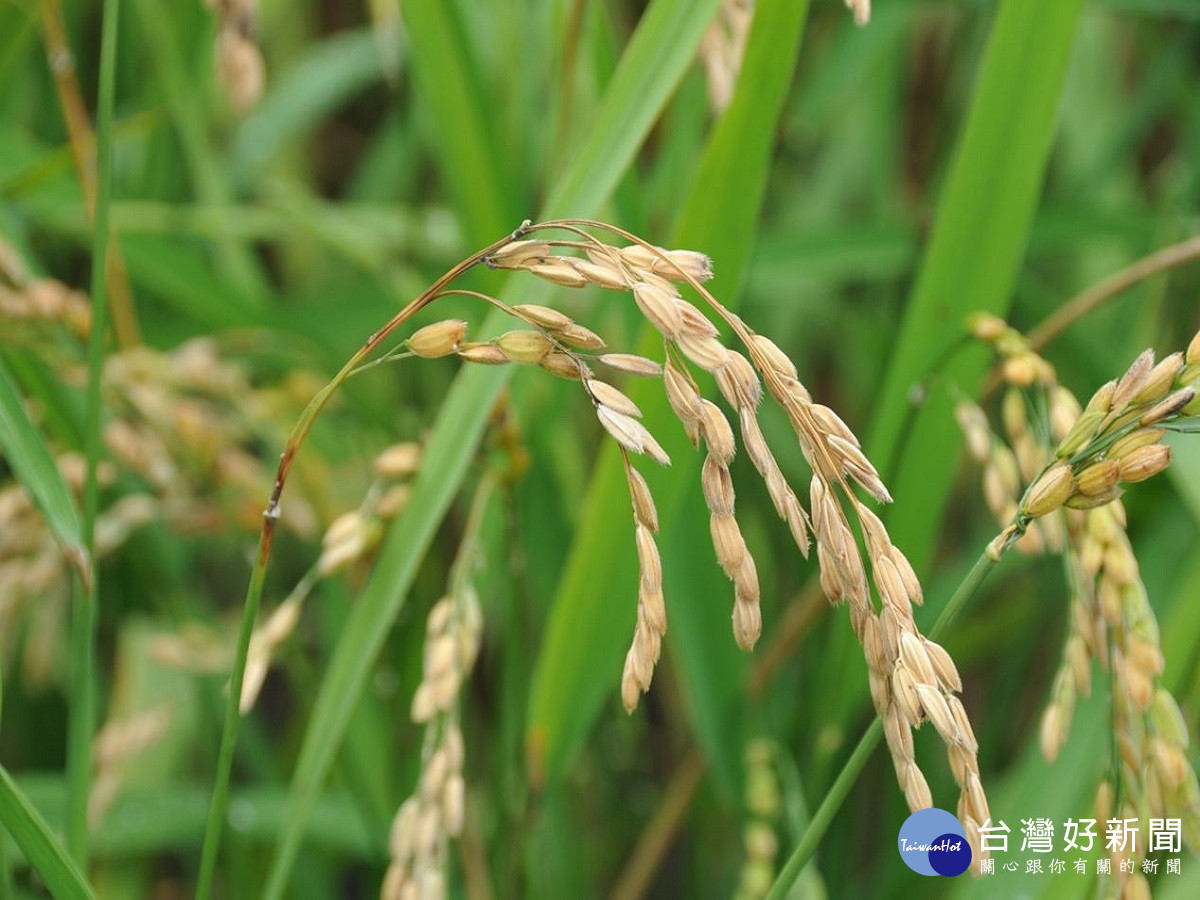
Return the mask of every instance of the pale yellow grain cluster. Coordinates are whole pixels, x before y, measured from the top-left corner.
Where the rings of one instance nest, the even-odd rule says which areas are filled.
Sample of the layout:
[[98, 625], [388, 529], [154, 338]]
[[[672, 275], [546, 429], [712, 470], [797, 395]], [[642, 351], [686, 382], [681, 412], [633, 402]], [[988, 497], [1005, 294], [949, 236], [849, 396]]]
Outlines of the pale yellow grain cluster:
[[[702, 396], [687, 366], [689, 362], [712, 375], [721, 394], [740, 417], [752, 421], [758, 439], [756, 463], [769, 464], [777, 475], [770, 482], [776, 503], [785, 503], [784, 494], [791, 496], [790, 513], [802, 529], [803, 513], [762, 441], [754, 416], [763, 390], [751, 363], [741, 354], [726, 347], [715, 324], [680, 293], [675, 281], [699, 282], [712, 277], [711, 263], [705, 255], [685, 250], [667, 250], [637, 243], [618, 248], [594, 241], [576, 245], [587, 258], [553, 254], [557, 243], [532, 240], [514, 242], [487, 260], [494, 267], [524, 269], [558, 284], [577, 286], [589, 284], [612, 290], [628, 290], [641, 313], [667, 342], [668, 354], [663, 367], [640, 357], [612, 354], [600, 358], [615, 368], [635, 374], [662, 377], [667, 397], [693, 443], [707, 449], [701, 484], [710, 513], [710, 529], [718, 561], [734, 586], [733, 628], [738, 644], [750, 650], [761, 632], [757, 570], [734, 516], [734, 494], [728, 468], [736, 449], [732, 427], [718, 406]], [[639, 693], [647, 689], [667, 623], [661, 597], [661, 567], [638, 495], [650, 496], [643, 483], [630, 478], [642, 587], [635, 637], [628, 654], [622, 682], [622, 697], [627, 708], [632, 709]], [[583, 380], [602, 426], [625, 450], [649, 456], [661, 464], [670, 462], [660, 445], [640, 421], [641, 413], [629, 398], [610, 385], [593, 380], [585, 362], [581, 363]], [[544, 321], [543, 327], [566, 325]]]
[[[875, 592], [881, 601], [878, 613], [872, 606], [860, 563], [848, 563], [858, 557], [850, 530], [837, 521], [829, 490], [814, 477], [813, 517], [819, 548], [827, 543], [835, 548], [828, 563], [850, 608], [851, 623], [864, 648], [873, 703], [884, 724], [884, 732], [899, 783], [912, 811], [934, 806], [928, 783], [916, 760], [912, 734], [925, 720], [931, 723], [946, 746], [951, 769], [960, 792], [957, 813], [973, 851], [975, 869], [987, 854], [980, 851], [979, 830], [990, 817], [988, 802], [982, 786], [977, 758], [978, 744], [966, 710], [958, 696], [963, 687], [956, 666], [945, 648], [920, 634], [912, 615], [912, 605], [924, 602], [921, 587], [907, 559], [892, 542], [879, 517], [855, 499], [856, 516], [863, 532]], [[824, 531], [831, 531], [827, 541], [821, 540]]]
[[[67, 611], [72, 588], [70, 571], [60, 546], [22, 484], [11, 482], [0, 485], [0, 667], [11, 672], [19, 661], [21, 682], [34, 691], [45, 692], [64, 682], [69, 668], [63, 637], [69, 630]], [[141, 753], [161, 738], [171, 723], [170, 711], [162, 706], [108, 721], [96, 734], [92, 762], [95, 771], [88, 795], [88, 819], [95, 826], [119, 797], [131, 768], [136, 766]], [[98, 514], [95, 535], [95, 556], [102, 560], [119, 548], [134, 530], [159, 517], [160, 507], [151, 496], [137, 492], [117, 498]], [[55, 459], [63, 482], [77, 498], [82, 492], [86, 467], [82, 456], [65, 452]], [[98, 468], [98, 480], [102, 488], [111, 489], [116, 481], [116, 468], [107, 462]], [[17, 648], [22, 651], [18, 661], [12, 657]]]
[[449, 841], [462, 833], [466, 805], [465, 746], [459, 720], [459, 704], [462, 685], [474, 666], [482, 637], [482, 612], [474, 587], [463, 582], [433, 606], [427, 618], [421, 680], [412, 698], [411, 719], [425, 728], [421, 768], [415, 792], [401, 804], [393, 820], [389, 840], [390, 863], [381, 888], [381, 900], [436, 900], [447, 896], [446, 869]]
[[240, 115], [249, 111], [261, 97], [265, 87], [266, 69], [262, 52], [257, 42], [258, 0], [204, 0], [217, 16], [217, 32], [214, 45], [214, 62], [218, 82], [234, 111]]
[[[702, 397], [690, 375], [679, 365], [669, 362], [664, 369], [664, 383], [668, 399], [694, 444], [703, 443], [707, 453], [701, 471], [701, 484], [710, 518], [710, 531], [719, 564], [735, 585], [735, 602], [733, 620], [735, 639], [744, 650], [752, 649], [762, 630], [757, 572], [734, 516], [734, 491], [729, 469], [736, 450], [735, 438], [728, 420], [717, 405]], [[735, 355], [740, 364], [737, 375], [743, 386], [736, 391], [727, 389], [737, 405], [743, 405], [752, 417], [761, 392], [753, 372], [740, 354]], [[718, 379], [720, 387], [726, 379]]]
[[[522, 269], [561, 285], [578, 287], [589, 284], [612, 290], [628, 290], [641, 313], [662, 335], [675, 356], [669, 354], [665, 365], [627, 354], [606, 354], [598, 360], [619, 371], [649, 377], [662, 377], [667, 396], [694, 444], [703, 443], [707, 453], [702, 479], [717, 560], [734, 585], [733, 631], [739, 644], [749, 650], [762, 632], [757, 572], [734, 516], [732, 484], [728, 468], [736, 450], [732, 427], [717, 405], [702, 397], [685, 361], [713, 374], [720, 392], [737, 412], [752, 419], [762, 393], [758, 378], [747, 358], [723, 345], [717, 327], [696, 306], [684, 299], [673, 281], [710, 279], [712, 265], [705, 255], [685, 250], [668, 251], [638, 243], [619, 248], [596, 242], [577, 244], [587, 258], [554, 254], [559, 242], [516, 240], [488, 259], [492, 267]], [[639, 694], [648, 689], [666, 628], [659, 559], [653, 536], [658, 524], [647, 485], [625, 459], [634, 512], [635, 537], [641, 573], [637, 621], [622, 680], [622, 699], [628, 709], [634, 708]], [[571, 330], [580, 328], [560, 313], [537, 308], [538, 317], [531, 320], [554, 342], [541, 357], [513, 360], [545, 366], [545, 357], [554, 352], [571, 360], [562, 375], [578, 373], [602, 426], [627, 452], [646, 455], [663, 465], [670, 461], [660, 444], [641, 422], [641, 412], [631, 399], [612, 385], [594, 378], [590, 367], [572, 351], [580, 346]], [[778, 475], [773, 496], [789, 490]], [[804, 516], [793, 496], [793, 516]], [[519, 316], [524, 313], [532, 307], [513, 307]]]
[[[865, 650], [874, 705], [885, 724], [885, 734], [902, 790], [912, 810], [933, 806], [926, 780], [915, 760], [911, 731], [930, 720], [945, 743], [960, 795], [958, 813], [974, 851], [976, 867], [981, 859], [978, 829], [990, 816], [977, 765], [978, 745], [958, 693], [962, 687], [956, 668], [945, 649], [921, 635], [912, 616], [912, 604], [923, 602], [921, 586], [907, 558], [891, 541], [880, 519], [853, 493], [854, 484], [879, 502], [890, 502], [891, 496], [851, 430], [833, 410], [815, 402], [796, 378], [795, 368], [773, 343], [759, 335], [749, 335], [746, 345], [770, 392], [786, 411], [814, 473], [810, 485], [811, 528], [816, 540], [822, 588], [832, 601], [848, 603], [852, 627]], [[866, 544], [866, 561], [860, 551], [847, 509], [852, 513]], [[793, 528], [801, 549], [807, 549], [807, 538], [802, 528]], [[872, 601], [872, 585], [879, 607]]]
[[[112, 355], [106, 362], [104, 378], [105, 405], [113, 414], [104, 427], [103, 440], [116, 466], [140, 479], [159, 502], [164, 516], [179, 531], [204, 533], [233, 524], [241, 531], [255, 533], [261, 522], [261, 489], [270, 478], [255, 446], [265, 438], [274, 438], [286, 420], [294, 416], [314, 390], [312, 374], [297, 370], [279, 385], [254, 385], [243, 367], [208, 338], [190, 340], [167, 354], [140, 346]], [[321, 517], [304, 492], [298, 492], [281, 519], [284, 526], [305, 537], [318, 531]], [[83, 377], [72, 372], [71, 380]]]
[[[0, 483], [0, 665], [8, 665], [19, 646], [23, 681], [32, 687], [44, 689], [63, 680], [66, 670], [62, 636], [67, 629], [66, 615], [71, 589], [71, 575], [63, 551], [31, 497], [19, 482]], [[132, 532], [160, 516], [160, 505], [148, 494], [134, 493], [116, 499], [98, 514], [95, 533], [97, 558], [103, 559], [123, 545]], [[56, 460], [63, 481], [76, 497], [82, 495], [85, 467], [83, 457], [73, 453], [63, 453]], [[98, 473], [100, 485], [110, 487], [115, 481], [116, 471], [111, 464], [100, 465]]]
[[[299, 579], [287, 596], [256, 626], [251, 636], [239, 702], [240, 711], [246, 715], [259, 699], [265, 680], [288, 640], [292, 638], [301, 619], [305, 602], [322, 580], [341, 574], [353, 575], [358, 567], [368, 565], [389, 522], [406, 507], [411, 490], [410, 482], [421, 464], [422, 446], [415, 442], [402, 442], [388, 446], [372, 461], [373, 478], [357, 508], [335, 515], [322, 535], [322, 550], [313, 566]], [[213, 674], [228, 671], [231, 661], [227, 636], [214, 629], [193, 623], [178, 631], [156, 634], [151, 643], [151, 655], [159, 665], [196, 674]]]
[[[972, 455], [984, 465], [985, 496], [991, 509], [1005, 527], [991, 547], [995, 555], [1013, 543], [1030, 552], [1062, 547], [1061, 522], [1047, 517], [1064, 507], [1080, 510], [1097, 508], [1120, 498], [1124, 484], [1140, 482], [1164, 470], [1170, 463], [1170, 448], [1160, 441], [1170, 423], [1200, 411], [1200, 340], [1194, 338], [1186, 353], [1176, 352], [1157, 362], [1151, 349], [1140, 354], [1121, 377], [1101, 386], [1083, 408], [1068, 390], [1058, 384], [1053, 367], [1030, 349], [1023, 336], [994, 316], [980, 314], [967, 323], [974, 336], [992, 345], [1000, 360], [1000, 371], [1007, 386], [1002, 411], [1009, 438], [1007, 446], [992, 434], [981, 411], [961, 403], [957, 414]], [[1035, 396], [1048, 411], [1044, 426], [1055, 442], [1053, 448], [1035, 438], [1026, 413]], [[1014, 479], [1029, 484], [1017, 499]]]
[[583, 383], [592, 402], [598, 419], [605, 431], [627, 451], [645, 455], [662, 465], [670, 465], [670, 459], [656, 439], [640, 421], [642, 414], [633, 401], [612, 385], [588, 377]]
[[759, 900], [767, 895], [776, 878], [779, 841], [777, 830], [783, 810], [782, 794], [775, 766], [775, 754], [772, 743], [763, 737], [747, 742], [745, 758], [745, 779], [743, 841], [744, 860], [734, 895], [735, 900]]
[[[592, 331], [576, 323], [563, 313], [548, 307], [534, 304], [522, 304], [509, 307], [493, 299], [494, 304], [527, 323], [532, 328], [513, 330], [488, 341], [465, 341], [468, 324], [460, 320], [444, 320], [421, 328], [405, 343], [409, 350], [418, 356], [431, 358], [455, 354], [463, 361], [485, 365], [503, 365], [509, 363], [537, 366], [555, 375], [569, 379], [590, 378], [592, 369], [575, 350], [594, 351], [605, 347], [603, 340]], [[609, 357], [614, 357], [613, 366], [620, 366], [640, 358], [629, 355], [614, 354], [598, 357], [601, 362], [609, 362]], [[656, 367], [650, 366], [651, 373], [656, 373]]]
[[[1138, 357], [1120, 378], [1103, 385], [1083, 406], [1056, 379], [1052, 366], [1031, 350], [1021, 335], [993, 316], [978, 316], [970, 324], [973, 333], [996, 349], [1005, 390], [1000, 408], [1007, 441], [993, 432], [983, 411], [973, 404], [961, 404], [957, 413], [971, 456], [984, 467], [984, 497], [1004, 529], [991, 546], [997, 555], [1010, 545], [1025, 552], [1065, 553], [1070, 579], [1070, 615], [1062, 660], [1041, 719], [1039, 739], [1044, 757], [1053, 762], [1068, 738], [1077, 696], [1090, 694], [1097, 666], [1111, 686], [1111, 717], [1119, 758], [1111, 761], [1121, 785], [1122, 809], [1113, 811], [1114, 785], [1106, 779], [1097, 793], [1096, 818], [1101, 822], [1112, 816], [1141, 820], [1143, 834], [1149, 817], [1181, 817], [1186, 840], [1194, 846], [1200, 838], [1200, 789], [1186, 755], [1188, 733], [1173, 697], [1159, 684], [1164, 665], [1158, 626], [1125, 529], [1125, 510], [1119, 499], [1125, 484], [1142, 481], [1162, 471], [1170, 462], [1170, 449], [1161, 442], [1167, 426], [1197, 411], [1196, 386], [1200, 381], [1200, 334], [1184, 353], [1173, 353], [1157, 362], [1149, 349]], [[1116, 874], [1122, 890], [1137, 893], [1145, 881]], [[1045, 409], [1042, 420], [1031, 417], [1035, 409]]]
[[[622, 353], [593, 354], [606, 346], [602, 338], [556, 309], [536, 304], [505, 305], [492, 297], [487, 300], [529, 325], [528, 329], [512, 330], [488, 341], [467, 341], [467, 322], [445, 319], [420, 329], [404, 343], [410, 352], [426, 358], [454, 355], [466, 362], [487, 365], [517, 364], [536, 367], [580, 384], [604, 430], [621, 446], [633, 509], [635, 543], [639, 561], [639, 597], [634, 638], [627, 655], [621, 686], [622, 701], [632, 710], [640, 693], [649, 688], [667, 625], [661, 566], [654, 535], [658, 529], [657, 514], [648, 485], [629, 460], [628, 453], [644, 455], [665, 466], [671, 460], [641, 420], [643, 414], [631, 398], [611, 383], [595, 376], [592, 362], [619, 373], [643, 377], [661, 377], [663, 366], [642, 356]], [[552, 255], [550, 243], [535, 241], [514, 241], [488, 260], [493, 267], [525, 269], [559, 284], [576, 287], [591, 283], [610, 288], [626, 282], [624, 273], [589, 259]]]
[[[1027, 393], [1021, 388], [1009, 383], [1004, 392], [1001, 410], [1004, 436], [994, 434], [983, 410], [970, 401], [961, 401], [956, 408], [956, 417], [963, 432], [970, 455], [983, 468], [983, 487], [985, 502], [997, 521], [1007, 524], [1017, 517], [1022, 501], [1023, 488], [1041, 478], [1047, 466], [1048, 451], [1029, 417]], [[1015, 542], [1016, 548], [1025, 553], [1056, 552], [1062, 549], [1064, 538], [1062, 517], [1044, 516], [1031, 522]], [[1052, 381], [1042, 386], [1046, 390], [1050, 434], [1055, 442], [1063, 439], [1080, 414], [1080, 404], [1068, 390]], [[1044, 479], [1037, 493], [1026, 498], [1026, 508], [1041, 509], [1047, 502], [1056, 502], [1055, 493], [1070, 489], [1070, 475], [1057, 470]]]
[[373, 466], [374, 478], [359, 508], [338, 515], [328, 526], [322, 538], [322, 550], [316, 567], [323, 577], [343, 570], [367, 556], [377, 545], [387, 523], [406, 508], [411, 491], [410, 479], [417, 473], [422, 456], [421, 444], [414, 442], [403, 442], [387, 447], [375, 460]]
[[60, 635], [67, 626], [65, 619], [70, 587], [70, 573], [63, 560], [62, 551], [30, 496], [19, 483], [11, 482], [0, 488], [0, 658], [7, 669], [17, 645], [15, 637], [25, 630], [21, 651], [23, 680], [32, 686], [44, 688], [58, 679], [63, 665], [59, 653]]
[[464, 586], [461, 590], [438, 601], [431, 610], [427, 622], [427, 632], [423, 663], [423, 676], [413, 696], [411, 711], [413, 721], [419, 724], [429, 723], [438, 716], [451, 712], [456, 703], [463, 680], [474, 664], [482, 636], [482, 615], [478, 598], [472, 586]]
[[[831, 408], [813, 401], [787, 354], [718, 302], [701, 283], [711, 276], [711, 264], [699, 253], [659, 248], [637, 242], [621, 247], [609, 246], [579, 231], [582, 241], [515, 240], [486, 260], [493, 267], [525, 270], [560, 285], [630, 291], [637, 308], [664, 339], [663, 385], [669, 403], [693, 444], [705, 450], [701, 479], [716, 558], [734, 587], [733, 632], [740, 647], [751, 650], [761, 633], [760, 587], [756, 567], [735, 516], [735, 493], [729, 469], [739, 442], [729, 416], [702, 392], [693, 369], [710, 375], [732, 416], [742, 447], [765, 482], [774, 507], [806, 557], [815, 534], [823, 588], [833, 601], [849, 601], [854, 629], [866, 648], [877, 709], [889, 724], [888, 738], [902, 787], [914, 809], [932, 804], [927, 785], [913, 757], [911, 730], [930, 719], [948, 745], [952, 767], [962, 792], [961, 815], [977, 848], [977, 828], [987, 817], [987, 803], [979, 783], [975, 739], [957, 693], [961, 686], [947, 652], [921, 636], [912, 619], [911, 602], [920, 602], [921, 588], [908, 562], [855, 492], [859, 488], [880, 503], [892, 498], [853, 432]], [[765, 441], [757, 415], [765, 390], [785, 412], [814, 475], [810, 486], [811, 520]], [[665, 627], [642, 597], [621, 691], [628, 709], [646, 687]], [[589, 390], [604, 426], [625, 449], [658, 458], [632, 404], [622, 395], [611, 402]], [[649, 530], [638, 516], [638, 485], [631, 480], [643, 584], [659, 589], [660, 568]], [[681, 295], [679, 283], [686, 283], [701, 296], [714, 319]], [[724, 324], [741, 343], [741, 351], [729, 347], [717, 325]], [[868, 560], [859, 551], [852, 520], [868, 539]], [[584, 258], [561, 254], [564, 248], [583, 251]]]
[[257, 701], [269, 670], [280, 649], [293, 634], [299, 622], [303, 602], [308, 592], [309, 585], [305, 584], [303, 591], [295, 591], [272, 611], [265, 621], [256, 627], [251, 637], [239, 700], [239, 709], [242, 714], [249, 712]]
[[448, 722], [441, 729], [423, 762], [417, 790], [401, 804], [392, 822], [389, 837], [389, 852], [391, 860], [381, 887], [381, 900], [438, 900], [447, 896], [446, 869], [448, 840], [461, 836], [466, 798], [463, 772], [465, 749], [462, 733], [457, 724]]
[[116, 719], [111, 719], [102, 726], [96, 734], [92, 748], [93, 778], [89, 791], [87, 809], [89, 824], [94, 827], [101, 821], [117, 799], [123, 784], [144, 753], [164, 736], [170, 728], [173, 716], [170, 708], [164, 704]]
[[[57, 339], [63, 328], [78, 339], [86, 338], [90, 328], [91, 314], [90, 303], [87, 296], [54, 279], [30, 277], [20, 265], [19, 257], [12, 253], [13, 262], [7, 267], [0, 263], [0, 320], [5, 323], [4, 344], [34, 347], [54, 355]], [[0, 243], [0, 256], [6, 251]]]
[[462, 835], [466, 813], [465, 746], [460, 720], [461, 694], [479, 653], [483, 635], [483, 614], [478, 596], [470, 578], [479, 562], [477, 532], [487, 491], [480, 489], [451, 572], [449, 592], [435, 603], [427, 616], [421, 678], [411, 700], [411, 720], [424, 728], [420, 771], [414, 792], [400, 804], [390, 829], [389, 844], [390, 863], [381, 886], [381, 900], [406, 900], [412, 898], [435, 900], [448, 896], [446, 874], [450, 841]]
[[1111, 688], [1111, 722], [1115, 732], [1119, 758], [1113, 762], [1120, 774], [1122, 806], [1117, 817], [1141, 819], [1144, 832], [1147, 818], [1181, 818], [1184, 836], [1191, 846], [1200, 846], [1200, 788], [1187, 756], [1188, 730], [1173, 696], [1159, 684], [1164, 668], [1159, 629], [1125, 529], [1125, 512], [1119, 500], [1105, 506], [1068, 515], [1069, 546], [1068, 555], [1072, 591], [1071, 616], [1063, 661], [1053, 681], [1050, 699], [1041, 719], [1040, 747], [1048, 760], [1055, 760], [1069, 734], [1076, 696], [1090, 694], [1093, 682], [1093, 662], [1104, 675], [1103, 689]]
[[871, 0], [845, 0], [846, 7], [850, 9], [853, 14], [855, 23], [860, 26], [866, 25], [870, 21], [871, 7]]
[[622, 702], [628, 710], [636, 707], [640, 694], [648, 690], [661, 652], [661, 644], [667, 625], [661, 562], [655, 538], [658, 528], [657, 510], [645, 479], [631, 464], [627, 454], [623, 454], [624, 467], [632, 502], [636, 543], [639, 565], [639, 589], [635, 633], [624, 664], [621, 685]]
[[716, 113], [724, 112], [731, 100], [741, 68], [747, 40], [754, 14], [754, 0], [723, 0], [712, 23], [702, 38], [698, 53], [706, 78], [711, 108]]
[[[273, 440], [295, 416], [313, 390], [311, 375], [298, 369], [276, 386], [255, 385], [242, 365], [212, 339], [192, 339], [169, 352], [135, 346], [108, 356], [101, 384], [106, 415], [103, 427], [104, 456], [98, 469], [103, 505], [96, 519], [96, 555], [101, 559], [121, 548], [141, 527], [160, 521], [177, 534], [255, 533], [261, 522], [261, 489], [269, 476], [256, 447]], [[24, 633], [22, 661], [26, 683], [43, 687], [61, 679], [66, 668], [62, 652], [70, 574], [63, 553], [24, 489], [14, 481], [0, 483], [0, 654], [8, 663], [11, 636]], [[30, 278], [18, 257], [0, 245], [0, 316], [13, 326], [0, 333], [0, 346], [21, 348], [44, 339], [64, 384], [80, 388], [85, 381], [84, 347], [89, 321], [89, 299], [57, 282]], [[157, 664], [206, 674], [229, 667], [223, 636], [209, 628], [191, 625], [153, 638], [149, 649]], [[298, 491], [282, 522], [301, 536], [316, 533], [321, 517], [304, 492]], [[80, 455], [67, 452], [56, 455], [63, 481], [77, 497], [82, 493], [85, 467]], [[264, 625], [255, 648], [279, 642], [292, 614], [285, 605]], [[41, 410], [31, 405], [30, 413], [36, 422]]]

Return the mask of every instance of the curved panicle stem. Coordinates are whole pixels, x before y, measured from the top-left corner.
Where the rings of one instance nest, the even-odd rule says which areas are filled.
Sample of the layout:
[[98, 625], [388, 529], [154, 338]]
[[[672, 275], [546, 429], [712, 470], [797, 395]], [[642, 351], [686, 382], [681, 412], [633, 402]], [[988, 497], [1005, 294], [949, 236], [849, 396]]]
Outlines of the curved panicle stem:
[[330, 398], [361, 365], [396, 329], [429, 304], [455, 279], [509, 242], [521, 238], [532, 226], [527, 220], [513, 232], [458, 263], [395, 315], [381, 328], [370, 336], [341, 369], [311, 400], [294, 426], [282, 453], [268, 504], [264, 513], [255, 563], [248, 586], [229, 685], [228, 698], [212, 799], [204, 840], [197, 891], [197, 900], [205, 900], [211, 893], [217, 855], [228, 802], [229, 784], [240, 716], [239, 705], [251, 637], [261, 600], [266, 570], [280, 513], [280, 503], [292, 465], [307, 434]]

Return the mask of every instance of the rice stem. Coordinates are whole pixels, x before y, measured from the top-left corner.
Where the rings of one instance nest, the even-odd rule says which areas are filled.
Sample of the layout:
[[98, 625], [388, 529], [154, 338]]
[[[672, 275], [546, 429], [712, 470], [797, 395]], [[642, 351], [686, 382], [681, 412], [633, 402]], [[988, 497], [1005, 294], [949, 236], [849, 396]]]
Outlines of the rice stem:
[[316, 419], [332, 395], [398, 327], [434, 300], [444, 288], [467, 270], [509, 242], [522, 236], [528, 227], [527, 222], [515, 231], [469, 257], [453, 267], [371, 336], [324, 387], [312, 398], [295, 425], [282, 454], [268, 505], [264, 512], [257, 556], [248, 586], [229, 685], [225, 716], [209, 815], [206, 826], [196, 893], [197, 900], [206, 900], [211, 892], [220, 840], [225, 821], [234, 751], [240, 717], [239, 705], [250, 642], [262, 596], [267, 564], [270, 556], [279, 515], [279, 505], [292, 464], [304, 440]]
[[[51, 66], [55, 87], [67, 132], [71, 156], [81, 188], [88, 217], [94, 224], [96, 207], [98, 173], [92, 165], [92, 153], [95, 137], [74, 65], [64, 63]], [[115, 241], [106, 251], [111, 255], [106, 274], [114, 336], [119, 347], [126, 348], [140, 343], [140, 329], [123, 259]], [[40, 0], [39, 4], [47, 55], [52, 60], [73, 60], [67, 36], [61, 0]]]
[[1170, 269], [1200, 259], [1200, 234], [1157, 251], [1134, 262], [1071, 298], [1028, 333], [1030, 348], [1038, 352], [1076, 321], [1137, 284]]
[[86, 869], [88, 853], [87, 803], [90, 789], [95, 712], [94, 646], [100, 593], [98, 572], [94, 566], [98, 489], [97, 470], [101, 453], [101, 379], [105, 358], [108, 315], [106, 283], [110, 225], [112, 138], [119, 0], [107, 0], [103, 5], [100, 57], [96, 152], [97, 182], [91, 264], [92, 322], [89, 336], [84, 436], [86, 468], [83, 503], [83, 540], [89, 567], [75, 586], [72, 618], [70, 692], [67, 731], [67, 801], [66, 844], [81, 869]]
[[[849, 794], [871, 754], [883, 737], [883, 720], [877, 715], [858, 743], [812, 817], [808, 827], [767, 895], [766, 900], [782, 900], [796, 883], [843, 802]], [[937, 640], [978, 589], [997, 564], [999, 559], [985, 550], [959, 585], [929, 632], [929, 640]]]

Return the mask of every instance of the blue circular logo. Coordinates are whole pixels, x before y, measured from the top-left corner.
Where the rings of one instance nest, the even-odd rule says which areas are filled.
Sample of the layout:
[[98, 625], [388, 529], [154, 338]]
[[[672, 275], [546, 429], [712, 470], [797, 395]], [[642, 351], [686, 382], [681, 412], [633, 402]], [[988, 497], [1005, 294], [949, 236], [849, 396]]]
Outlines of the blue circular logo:
[[965, 830], [955, 816], [941, 809], [931, 808], [917, 811], [906, 820], [899, 832], [898, 847], [902, 859], [909, 868], [918, 873], [929, 876], [957, 876], [968, 869], [972, 860], [972, 852], [965, 836]]

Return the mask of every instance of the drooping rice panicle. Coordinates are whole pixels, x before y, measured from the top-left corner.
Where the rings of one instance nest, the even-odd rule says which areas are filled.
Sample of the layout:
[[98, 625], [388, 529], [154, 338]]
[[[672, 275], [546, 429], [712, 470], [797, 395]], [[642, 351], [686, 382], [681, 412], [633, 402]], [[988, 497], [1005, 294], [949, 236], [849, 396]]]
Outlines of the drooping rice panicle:
[[[1003, 529], [991, 546], [996, 555], [1013, 545], [1020, 551], [1065, 553], [1070, 597], [1067, 636], [1040, 725], [1039, 738], [1044, 757], [1053, 761], [1068, 737], [1077, 697], [1093, 690], [1093, 664], [1108, 674], [1114, 745], [1119, 748], [1097, 793], [1097, 820], [1151, 816], [1181, 818], [1186, 841], [1195, 847], [1200, 839], [1200, 788], [1185, 755], [1187, 732], [1179, 727], [1178, 704], [1159, 683], [1164, 664], [1158, 627], [1124, 526], [1123, 485], [1148, 479], [1170, 465], [1170, 449], [1160, 441], [1181, 417], [1197, 413], [1196, 385], [1200, 380], [1200, 334], [1184, 353], [1172, 353], [1156, 363], [1152, 350], [1141, 353], [1119, 378], [1104, 384], [1083, 407], [1056, 379], [1053, 367], [1030, 349], [1023, 336], [995, 317], [978, 316], [968, 324], [973, 333], [995, 349], [1006, 388], [1001, 409], [1008, 443], [991, 432], [982, 409], [962, 404], [958, 415], [973, 457], [984, 464], [985, 496]], [[1143, 884], [1113, 863], [1122, 890], [1136, 891]], [[992, 472], [1001, 464], [1007, 470], [1002, 493]], [[1044, 420], [1029, 421], [1029, 410], [1044, 410]], [[1116, 797], [1123, 807], [1113, 811]]]

